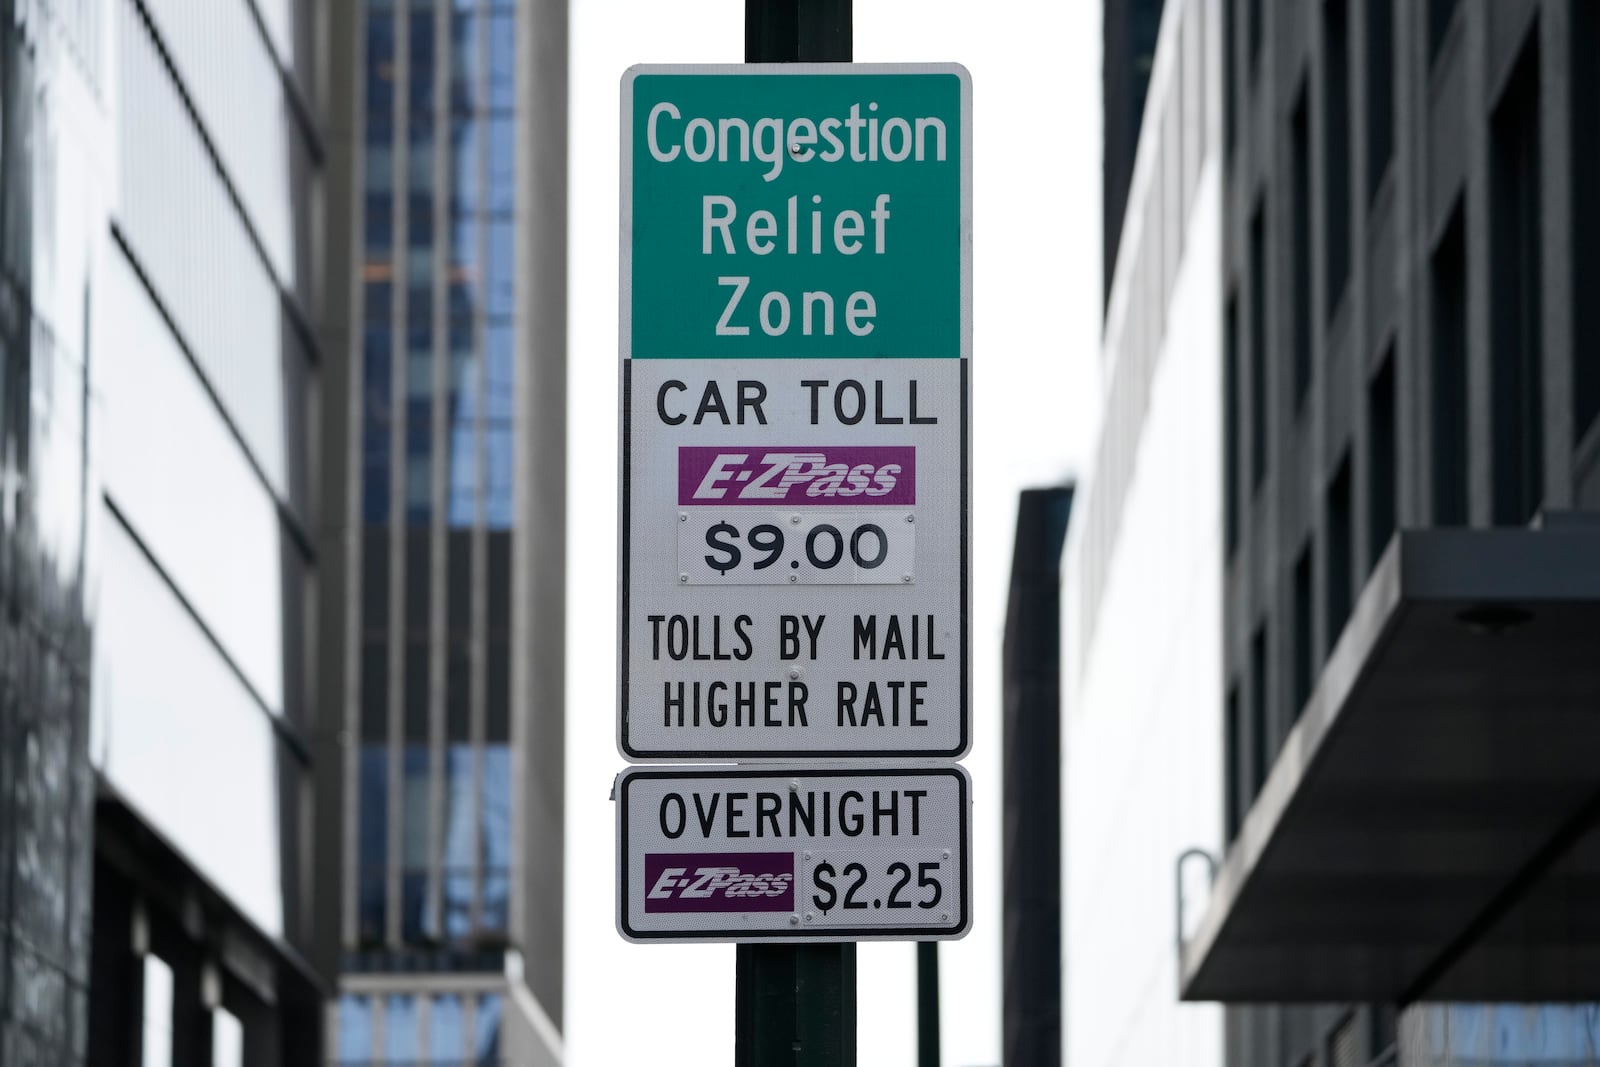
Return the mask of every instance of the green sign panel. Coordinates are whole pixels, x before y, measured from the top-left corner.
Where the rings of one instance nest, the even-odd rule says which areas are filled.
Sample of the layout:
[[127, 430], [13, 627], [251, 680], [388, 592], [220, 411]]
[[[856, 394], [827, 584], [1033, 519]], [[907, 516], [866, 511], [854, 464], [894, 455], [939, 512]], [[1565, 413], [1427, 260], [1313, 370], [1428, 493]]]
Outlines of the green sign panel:
[[623, 355], [632, 358], [960, 358], [970, 347], [970, 96], [967, 72], [959, 66], [788, 65], [631, 69], [623, 82]]

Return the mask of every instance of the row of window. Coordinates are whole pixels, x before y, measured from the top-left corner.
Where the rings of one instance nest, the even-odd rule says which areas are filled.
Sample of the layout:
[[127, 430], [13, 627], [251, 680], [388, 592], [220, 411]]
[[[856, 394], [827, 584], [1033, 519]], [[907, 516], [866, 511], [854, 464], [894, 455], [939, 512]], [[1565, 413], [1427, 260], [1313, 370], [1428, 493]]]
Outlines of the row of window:
[[[1571, 362], [1545, 349], [1544, 138], [1557, 134], [1540, 102], [1540, 25], [1536, 19], [1510, 64], [1488, 116], [1487, 214], [1479, 224], [1458, 186], [1418, 280], [1426, 311], [1418, 342], [1398, 350], [1418, 352], [1415, 363], [1399, 362], [1396, 339], [1388, 337], [1350, 405], [1358, 411], [1349, 440], [1335, 443], [1313, 494], [1311, 530], [1284, 556], [1287, 614], [1281, 635], [1269, 614], [1256, 624], [1228, 698], [1226, 733], [1228, 788], [1226, 818], [1230, 839], [1263, 782], [1271, 755], [1291, 728], [1348, 619], [1355, 600], [1398, 524], [1397, 469], [1401, 459], [1400, 372], [1409, 365], [1418, 390], [1418, 433], [1406, 437], [1422, 477], [1414, 518], [1436, 526], [1528, 524], [1546, 503], [1547, 376], [1571, 367], [1570, 449], [1579, 450], [1600, 417], [1600, 359], [1583, 342], [1596, 317], [1576, 288]], [[1289, 419], [1308, 420], [1304, 402], [1313, 369], [1310, 262], [1307, 95], [1303, 82], [1289, 113], [1288, 238], [1292, 357], [1279, 363], [1272, 351], [1268, 309], [1284, 303], [1270, 298], [1267, 193], [1260, 193], [1247, 225], [1239, 291], [1227, 301], [1224, 318], [1226, 552], [1237, 559], [1243, 525], [1280, 457], [1271, 454], [1268, 395], [1283, 398]], [[1572, 98], [1573, 190], [1600, 172], [1595, 147], [1582, 144], [1583, 125], [1595, 120], [1576, 89]], [[1600, 253], [1578, 241], [1571, 251], [1573, 284], [1600, 271]], [[1573, 21], [1575, 57], [1600, 36], [1600, 17], [1592, 12]], [[1324, 34], [1340, 35], [1339, 16], [1327, 19], [1340, 0], [1323, 0]], [[1333, 217], [1323, 220], [1334, 245], [1348, 246], [1348, 234]], [[1494, 296], [1481, 311], [1473, 307], [1471, 293], [1477, 285]], [[1290, 391], [1272, 384], [1279, 366], [1292, 375]], [[1481, 357], [1488, 375], [1480, 386], [1469, 369]], [[1367, 270], [1378, 277], [1392, 273], [1392, 264], [1374, 261]], [[1577, 205], [1575, 226], [1596, 226]], [[1328, 390], [1347, 390], [1348, 378], [1329, 379]], [[1472, 264], [1469, 251], [1486, 246], [1488, 256]], [[1369, 32], [1389, 24], [1368, 12]], [[1486, 241], [1471, 238], [1474, 225], [1486, 227]], [[1480, 321], [1489, 327], [1481, 342], [1473, 339]], [[1271, 664], [1286, 664], [1283, 684]]]
[[515, 100], [515, 39], [514, 8], [496, 5], [480, 8], [471, 3], [458, 2], [448, 7], [430, 0], [409, 0], [402, 13], [388, 6], [371, 5], [368, 12], [367, 31], [369, 54], [366, 82], [369, 113], [389, 114], [396, 104], [396, 68], [402, 32], [406, 39], [407, 79], [403, 99], [408, 111], [425, 114], [435, 111], [438, 85], [437, 49], [443, 21], [447, 23], [449, 64], [447, 107], [452, 114], [512, 113]]
[[[395, 927], [403, 944], [463, 946], [503, 943], [508, 929], [511, 877], [511, 792], [509, 748], [505, 745], [450, 744], [442, 753], [443, 782], [433, 781], [433, 754], [426, 746], [407, 744], [397, 753], [387, 745], [364, 744], [359, 752], [357, 909], [359, 943], [370, 947], [394, 942]], [[436, 796], [442, 801], [440, 853], [434, 855], [429, 844], [434, 825], [431, 808]], [[391, 790], [399, 775], [400, 809], [391, 809]]]
[[496, 1067], [500, 1064], [503, 999], [500, 994], [443, 993], [431, 995], [406, 993], [381, 995], [345, 994], [339, 998], [334, 1045], [336, 1062], [341, 1065], [436, 1065], [442, 1067]]

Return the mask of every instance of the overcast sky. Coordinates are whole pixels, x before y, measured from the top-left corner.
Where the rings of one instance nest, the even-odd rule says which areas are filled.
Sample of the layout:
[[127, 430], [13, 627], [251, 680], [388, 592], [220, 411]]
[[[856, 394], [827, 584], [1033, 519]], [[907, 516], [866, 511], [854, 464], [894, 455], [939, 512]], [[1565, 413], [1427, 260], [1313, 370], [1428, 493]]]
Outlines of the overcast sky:
[[[1092, 437], [1100, 316], [1100, 73], [1099, 0], [1013, 2], [990, 0], [855, 0], [854, 55], [861, 62], [961, 62], [971, 73], [974, 101], [974, 227], [973, 480], [974, 520], [974, 745], [965, 763], [974, 780], [974, 927], [963, 941], [941, 945], [943, 1063], [949, 1067], [985, 1067], [1000, 1063], [1000, 648], [1018, 490], [1060, 483], [1085, 467]], [[620, 77], [634, 63], [721, 63], [742, 61], [743, 0], [572, 0], [568, 571], [566, 1036], [569, 1067], [705, 1067], [733, 1063], [733, 946], [633, 945], [620, 940], [614, 926], [614, 810], [607, 793], [624, 762], [615, 750], [617, 349]], [[914, 950], [910, 944], [866, 944], [859, 949], [859, 1062], [865, 1067], [915, 1067]]]

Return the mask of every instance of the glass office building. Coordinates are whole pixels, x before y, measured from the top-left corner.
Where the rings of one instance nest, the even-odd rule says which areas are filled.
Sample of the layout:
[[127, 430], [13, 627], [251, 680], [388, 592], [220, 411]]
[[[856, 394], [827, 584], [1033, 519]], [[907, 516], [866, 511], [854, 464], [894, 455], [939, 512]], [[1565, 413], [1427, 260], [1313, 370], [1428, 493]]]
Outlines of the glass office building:
[[349, 23], [360, 75], [348, 96], [351, 241], [348, 390], [328, 426], [348, 450], [345, 549], [342, 700], [346, 717], [343, 954], [331, 1058], [337, 1063], [559, 1063], [562, 962], [562, 663], [564, 476], [566, 12], [564, 4], [507, 0], [369, 0], [334, 14]]
[[314, 427], [321, 367], [315, 214], [321, 191], [315, 9], [299, 0], [8, 0], [0, 5], [0, 589], [0, 1023], [0, 1061], [9, 1064], [296, 1064], [320, 1057], [323, 990], [311, 880], [320, 726], [310, 684], [317, 568]]

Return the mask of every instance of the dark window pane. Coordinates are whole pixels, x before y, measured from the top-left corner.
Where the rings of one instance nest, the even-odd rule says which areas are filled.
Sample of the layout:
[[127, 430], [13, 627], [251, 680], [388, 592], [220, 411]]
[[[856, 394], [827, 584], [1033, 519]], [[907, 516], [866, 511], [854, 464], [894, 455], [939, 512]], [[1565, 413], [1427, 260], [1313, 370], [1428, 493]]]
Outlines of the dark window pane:
[[1313, 595], [1311, 546], [1309, 542], [1303, 546], [1294, 566], [1293, 579], [1293, 616], [1294, 626], [1292, 714], [1298, 719], [1311, 693], [1315, 675], [1315, 667], [1312, 624], [1314, 618], [1312, 600]]
[[[1457, 0], [1427, 0], [1429, 58], [1436, 57], [1445, 37], [1458, 4]], [[1579, 7], [1585, 6], [1579, 3]]]
[[1396, 494], [1397, 434], [1394, 371], [1394, 359], [1392, 348], [1384, 357], [1368, 388], [1369, 473], [1368, 480], [1368, 568], [1375, 567], [1396, 526]]
[[[1572, 136], [1573, 170], [1571, 189], [1583, 191], [1570, 200], [1574, 223], [1571, 247], [1574, 260], [1572, 292], [1579, 294], [1600, 294], [1600, 197], [1594, 194], [1600, 187], [1600, 105], [1600, 63], [1594, 60], [1600, 53], [1600, 4], [1588, 2], [1571, 5]], [[1600, 414], [1600, 299], [1574, 300], [1573, 391], [1574, 438], [1580, 439], [1591, 430]]]
[[1392, 0], [1366, 0], [1365, 19], [1368, 44], [1365, 57], [1367, 76], [1367, 189], [1369, 200], [1376, 192], [1393, 153], [1394, 113], [1393, 87], [1394, 73], [1393, 31], [1395, 11]]
[[1224, 50], [1222, 69], [1220, 73], [1223, 91], [1223, 142], [1225, 158], [1231, 155], [1237, 139], [1237, 99], [1236, 80], [1238, 76], [1236, 35], [1241, 28], [1237, 25], [1239, 0], [1224, 0], [1223, 9], [1222, 41]]
[[469, 215], [476, 212], [480, 204], [480, 186], [482, 174], [481, 155], [481, 121], [473, 116], [454, 116], [451, 121], [451, 211], [459, 215]]
[[1308, 87], [1303, 81], [1291, 115], [1290, 125], [1292, 200], [1291, 245], [1292, 283], [1294, 402], [1297, 410], [1303, 405], [1312, 377], [1312, 230], [1311, 226]]
[[393, 194], [386, 191], [369, 191], [365, 198], [363, 222], [364, 228], [364, 245], [368, 263], [387, 260], [393, 250]]
[[367, 528], [362, 534], [362, 609], [361, 630], [372, 638], [384, 634], [389, 618], [389, 532], [385, 527]]
[[1242, 819], [1241, 805], [1242, 777], [1243, 727], [1238, 688], [1236, 684], [1229, 689], [1226, 700], [1224, 811], [1226, 840], [1231, 843], [1237, 835]]
[[408, 419], [406, 465], [407, 463], [406, 509], [407, 523], [412, 526], [424, 526], [430, 521], [432, 498], [432, 472], [430, 402], [426, 400], [413, 400], [409, 406], [413, 415], [420, 414], [428, 417]]
[[1352, 513], [1350, 456], [1347, 452], [1341, 460], [1327, 490], [1326, 521], [1326, 575], [1327, 641], [1330, 649], [1336, 644], [1351, 611], [1353, 574], [1352, 555]]
[[446, 751], [446, 802], [443, 868], [444, 924], [446, 938], [454, 944], [466, 940], [471, 934], [475, 874], [474, 849], [477, 836], [475, 821], [476, 807], [473, 794], [474, 749], [466, 743], [452, 743]]
[[1464, 207], [1458, 203], [1439, 245], [1433, 253], [1430, 272], [1431, 390], [1432, 503], [1434, 524], [1442, 526], [1464, 525], [1467, 520], [1467, 329]]
[[403, 940], [410, 944], [432, 938], [437, 932], [427, 909], [428, 833], [429, 754], [425, 744], [408, 743], [404, 749], [403, 814], [402, 831], [401, 924]]
[[386, 421], [374, 420], [367, 423], [363, 428], [362, 485], [363, 519], [368, 525], [382, 525], [388, 522], [390, 498], [390, 426]]
[[1263, 0], [1248, 0], [1248, 19], [1247, 26], [1250, 74], [1253, 80], [1259, 70], [1264, 32], [1264, 19]]
[[360, 941], [368, 944], [381, 942], [384, 937], [385, 915], [385, 868], [387, 855], [388, 811], [388, 748], [382, 744], [363, 744], [360, 750], [360, 766], [358, 829], [358, 912]]
[[1224, 512], [1226, 557], [1231, 558], [1238, 546], [1240, 530], [1240, 446], [1242, 409], [1238, 343], [1238, 302], [1236, 294], [1230, 294], [1224, 312], [1224, 373], [1225, 377], [1224, 450]]
[[1494, 297], [1490, 304], [1492, 329], [1491, 425], [1494, 522], [1499, 525], [1525, 525], [1539, 510], [1544, 496], [1542, 435], [1541, 194], [1538, 32], [1530, 37], [1491, 120], [1491, 269]]
[[429, 733], [428, 701], [429, 667], [428, 645], [424, 639], [408, 641], [405, 645], [405, 658], [403, 666], [404, 687], [404, 737], [409, 744], [426, 745]]
[[1349, 275], [1351, 239], [1350, 233], [1349, 52], [1346, 0], [1323, 0], [1324, 120], [1324, 174], [1327, 316], [1331, 320], [1341, 302]]
[[1251, 419], [1251, 475], [1253, 488], [1258, 489], [1265, 478], [1268, 465], [1267, 428], [1267, 365], [1266, 338], [1267, 304], [1265, 250], [1265, 200], [1258, 202], [1250, 223], [1249, 244], [1250, 305], [1251, 309], [1251, 370], [1250, 393]]
[[435, 17], [431, 0], [411, 0], [409, 26], [409, 93], [410, 109], [414, 114], [431, 112], [434, 108], [436, 70], [435, 59]]
[[391, 115], [394, 104], [395, 50], [395, 30], [394, 17], [391, 13], [374, 11], [368, 14], [367, 28], [366, 101], [369, 115]]
[[469, 10], [454, 10], [451, 15], [451, 107], [454, 112], [471, 114], [479, 109], [479, 81], [482, 70], [478, 14]]
[[1250, 647], [1250, 680], [1251, 684], [1250, 703], [1250, 733], [1251, 737], [1250, 754], [1249, 799], [1252, 804], [1264, 784], [1270, 763], [1268, 758], [1269, 744], [1268, 734], [1269, 708], [1267, 685], [1266, 634], [1263, 626], [1258, 626], [1253, 636]]

